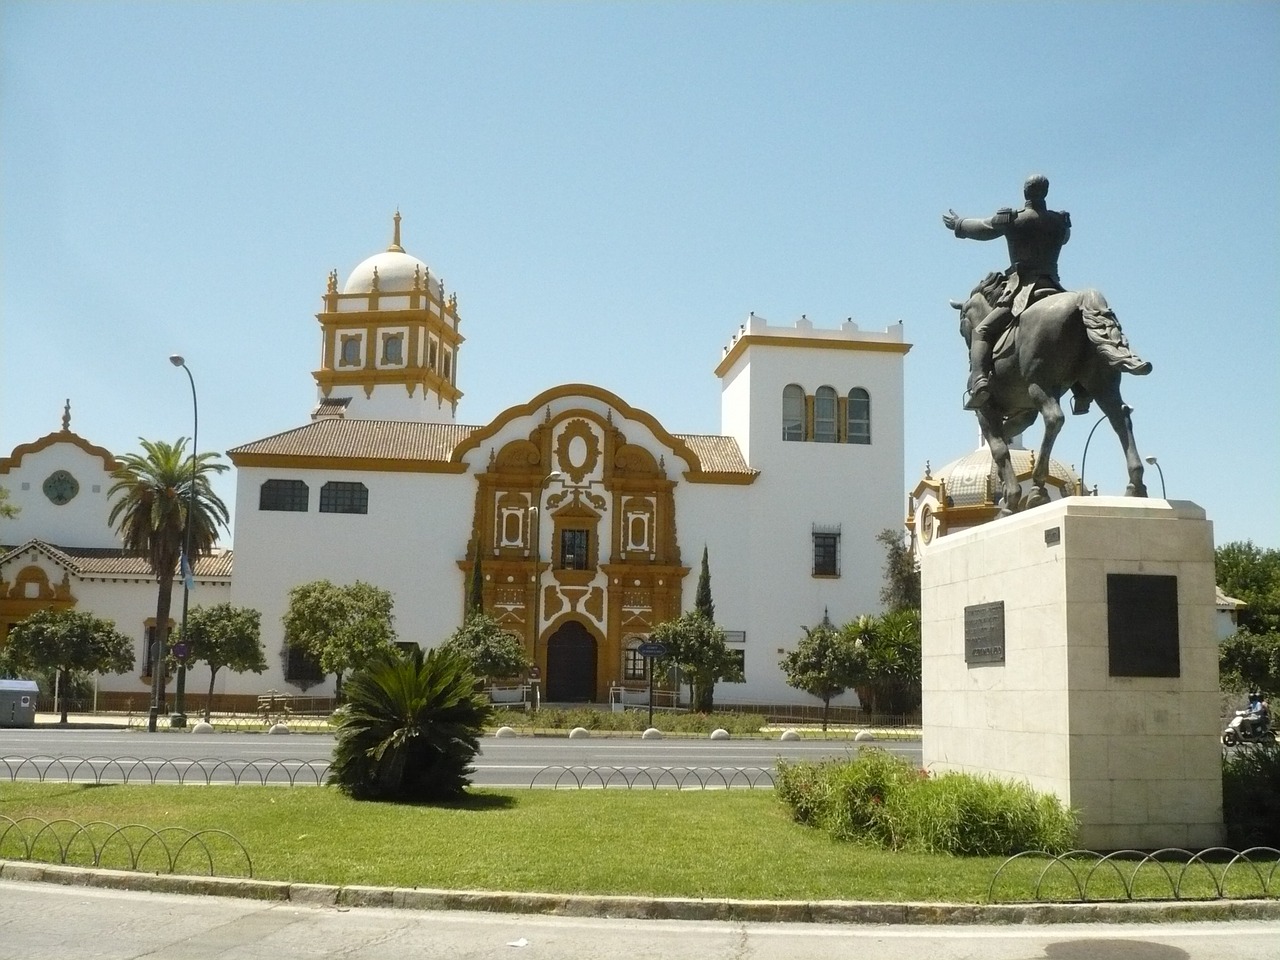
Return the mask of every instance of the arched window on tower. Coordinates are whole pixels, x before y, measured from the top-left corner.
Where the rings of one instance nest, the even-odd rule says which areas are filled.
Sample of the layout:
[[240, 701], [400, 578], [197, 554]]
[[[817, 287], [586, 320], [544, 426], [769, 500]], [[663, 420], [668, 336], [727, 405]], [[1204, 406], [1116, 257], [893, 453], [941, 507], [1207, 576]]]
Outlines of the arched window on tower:
[[847, 407], [847, 443], [871, 444], [871, 406], [869, 394], [864, 388], [854, 388], [849, 392]]
[[805, 393], [802, 387], [796, 384], [790, 384], [784, 387], [782, 401], [783, 439], [787, 441], [803, 441], [805, 437]]
[[814, 399], [814, 432], [813, 439], [818, 442], [825, 442], [832, 443], [837, 442], [837, 411], [838, 401], [835, 389], [829, 386], [822, 386], [816, 391]]

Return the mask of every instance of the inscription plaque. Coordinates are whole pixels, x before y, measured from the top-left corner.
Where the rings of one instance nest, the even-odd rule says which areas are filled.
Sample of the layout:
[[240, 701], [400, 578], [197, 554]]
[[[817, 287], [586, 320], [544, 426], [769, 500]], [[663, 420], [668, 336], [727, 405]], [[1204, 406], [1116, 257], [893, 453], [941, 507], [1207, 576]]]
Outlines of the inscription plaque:
[[965, 661], [968, 666], [980, 665], [1003, 664], [1005, 659], [1004, 601], [965, 606]]
[[1112, 677], [1180, 677], [1177, 577], [1172, 575], [1107, 574], [1107, 596], [1109, 672]]

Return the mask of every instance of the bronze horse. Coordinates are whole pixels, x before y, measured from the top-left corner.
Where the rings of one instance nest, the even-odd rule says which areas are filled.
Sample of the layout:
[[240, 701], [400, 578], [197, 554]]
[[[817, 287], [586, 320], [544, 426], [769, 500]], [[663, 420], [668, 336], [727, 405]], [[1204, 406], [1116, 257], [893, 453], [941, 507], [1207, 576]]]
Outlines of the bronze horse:
[[[989, 400], [975, 411], [998, 472], [1002, 496], [1001, 515], [1049, 502], [1045, 487], [1053, 445], [1065, 419], [1059, 401], [1068, 390], [1074, 388], [1078, 397], [1095, 399], [1123, 445], [1129, 480], [1125, 495], [1145, 497], [1147, 492], [1128, 407], [1120, 395], [1121, 372], [1145, 375], [1152, 366], [1134, 355], [1101, 293], [1088, 291], [1054, 293], [1031, 304], [996, 345]], [[1033, 489], [1023, 503], [1020, 484], [1009, 453], [1008, 442], [1033, 424], [1038, 415], [1044, 421], [1044, 434], [1031, 477]], [[972, 328], [990, 311], [1004, 281], [1003, 274], [989, 274], [963, 303], [949, 301], [961, 313], [960, 331], [968, 345]]]

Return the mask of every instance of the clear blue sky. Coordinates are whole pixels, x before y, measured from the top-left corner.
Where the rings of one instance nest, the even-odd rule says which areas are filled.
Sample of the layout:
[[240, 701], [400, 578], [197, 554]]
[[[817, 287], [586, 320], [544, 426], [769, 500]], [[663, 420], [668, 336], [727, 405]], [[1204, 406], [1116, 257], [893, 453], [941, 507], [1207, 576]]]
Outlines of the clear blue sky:
[[[330, 268], [341, 276], [389, 242], [393, 211], [403, 212], [403, 244], [457, 292], [467, 340], [459, 360], [460, 422], [477, 424], [559, 382], [586, 381], [611, 389], [676, 432], [719, 433], [719, 383], [711, 373], [735, 327], [752, 311], [776, 323], [906, 325], [906, 481], [973, 449], [977, 424], [960, 407], [966, 360], [948, 298], [962, 298], [985, 272], [1008, 263], [1002, 243], [958, 242], [940, 224], [947, 207], [975, 217], [1018, 202], [1029, 172], [1051, 177], [1050, 206], [1071, 211], [1075, 230], [1060, 262], [1066, 285], [1102, 289], [1154, 374], [1125, 382], [1142, 454], [1159, 456], [1170, 497], [1198, 501], [1215, 521], [1217, 538], [1280, 546], [1274, 479], [1280, 475], [1280, 5], [1273, 3], [562, 3], [0, 3], [0, 454], [57, 428], [68, 396], [76, 432], [119, 453], [137, 448], [137, 439], [190, 435], [190, 387], [166, 357], [185, 354], [200, 390], [200, 448], [221, 450], [304, 423], [314, 402], [320, 300]], [[1120, 449], [1104, 425], [1090, 444], [1086, 478], [1104, 493], [1123, 492]], [[1093, 415], [1070, 420], [1054, 454], [1078, 469]]]

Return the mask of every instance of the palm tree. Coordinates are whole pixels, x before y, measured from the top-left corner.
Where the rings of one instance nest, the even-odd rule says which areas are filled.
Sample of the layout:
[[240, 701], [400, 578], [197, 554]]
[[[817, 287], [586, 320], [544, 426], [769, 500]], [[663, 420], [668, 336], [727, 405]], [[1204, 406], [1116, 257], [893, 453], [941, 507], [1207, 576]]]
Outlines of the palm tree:
[[[216, 462], [217, 454], [209, 452], [192, 456], [186, 453], [187, 438], [173, 442], [140, 440], [144, 452], [121, 455], [108, 496], [114, 500], [107, 522], [120, 532], [125, 549], [144, 556], [159, 584], [155, 622], [155, 645], [162, 654], [166, 646], [173, 585], [186, 534], [188, 508], [190, 512], [190, 540], [192, 557], [188, 558], [189, 565], [202, 554], [207, 555], [218, 540], [218, 527], [227, 527], [229, 516], [226, 504], [211, 490], [210, 477], [229, 468]], [[150, 658], [153, 675], [153, 705], [157, 713], [165, 712], [163, 669], [154, 656]]]
[[464, 657], [451, 649], [432, 649], [424, 655], [417, 647], [406, 655], [391, 647], [375, 653], [346, 683], [346, 703], [334, 714], [337, 731], [329, 782], [356, 799], [407, 801], [452, 799], [461, 796], [469, 784], [469, 768], [480, 746], [479, 738], [493, 710], [484, 696], [475, 691], [475, 679]]

